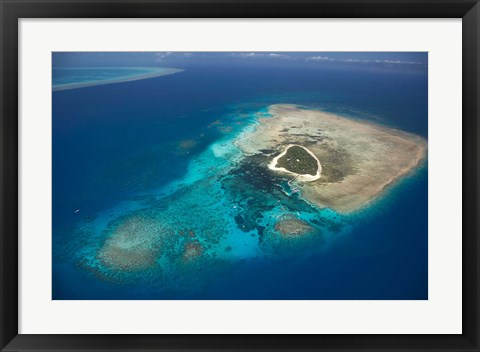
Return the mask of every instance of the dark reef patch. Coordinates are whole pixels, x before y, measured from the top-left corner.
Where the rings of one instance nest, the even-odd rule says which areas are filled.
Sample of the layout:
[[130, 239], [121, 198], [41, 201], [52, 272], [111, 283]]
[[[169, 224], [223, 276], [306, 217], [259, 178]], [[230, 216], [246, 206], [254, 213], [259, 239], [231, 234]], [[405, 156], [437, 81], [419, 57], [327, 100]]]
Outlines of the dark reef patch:
[[236, 214], [234, 219], [237, 227], [246, 233], [257, 230], [261, 242], [266, 227], [260, 224], [264, 216], [264, 212], [269, 211], [276, 207], [280, 206], [284, 208], [286, 212], [293, 212], [302, 211], [314, 213], [319, 211], [300, 198], [296, 194], [289, 196], [285, 194], [280, 185], [288, 181], [288, 179], [270, 171], [267, 167], [270, 158], [263, 154], [257, 154], [247, 157], [221, 181], [221, 186], [225, 190], [225, 194], [233, 198], [231, 201], [236, 204], [238, 213]]
[[275, 151], [276, 150], [268, 149], [261, 149], [260, 152], [262, 152], [264, 154], [269, 155], [274, 153]]

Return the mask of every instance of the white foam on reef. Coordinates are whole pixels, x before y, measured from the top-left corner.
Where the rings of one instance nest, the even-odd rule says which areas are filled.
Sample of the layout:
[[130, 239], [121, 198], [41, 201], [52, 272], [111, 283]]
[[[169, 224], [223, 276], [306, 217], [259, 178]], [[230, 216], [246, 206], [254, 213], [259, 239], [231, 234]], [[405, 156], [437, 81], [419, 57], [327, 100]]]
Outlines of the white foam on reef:
[[240, 133], [238, 133], [237, 137], [233, 139], [232, 143], [237, 147], [241, 149], [244, 154], [254, 154], [258, 152], [258, 148], [255, 147], [257, 146], [252, 146], [250, 143], [250, 137], [255, 131], [257, 127], [258, 123], [256, 120], [249, 125], [244, 127]]
[[210, 148], [216, 158], [229, 159], [234, 158], [239, 155], [239, 150], [232, 144], [231, 139], [227, 141], [213, 143]]

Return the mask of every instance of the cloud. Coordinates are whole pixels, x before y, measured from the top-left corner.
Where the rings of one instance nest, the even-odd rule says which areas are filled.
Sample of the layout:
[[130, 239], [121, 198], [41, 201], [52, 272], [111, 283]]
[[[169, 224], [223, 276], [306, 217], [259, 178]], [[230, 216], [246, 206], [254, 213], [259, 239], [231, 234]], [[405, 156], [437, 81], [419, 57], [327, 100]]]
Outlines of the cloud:
[[155, 53], [155, 60], [156, 62], [160, 62], [164, 60], [164, 59], [169, 57], [173, 55], [175, 53], [169, 52], [157, 52], [159, 53]]
[[336, 61], [336, 59], [330, 57], [324, 56], [314, 56], [310, 57], [307, 57], [306, 60], [309, 61]]
[[378, 64], [413, 65], [420, 65], [425, 64], [422, 62], [413, 61], [391, 60], [386, 59], [380, 60], [379, 59], [373, 60], [364, 59], [344, 58], [337, 58], [326, 56], [312, 56], [305, 59], [308, 61], [314, 61], [333, 62], [354, 63], [358, 63], [371, 64], [369, 63]]
[[[318, 53], [321, 55], [306, 56], [293, 53], [257, 52], [232, 52], [230, 53], [224, 53], [220, 56], [216, 56], [217, 59], [235, 58], [252, 60], [257, 59], [272, 59], [298, 61], [322, 62], [353, 63], [377, 65], [424, 65], [427, 64], [423, 62], [385, 59], [371, 59], [349, 58], [344, 58], [326, 55], [322, 53]], [[154, 58], [155, 62], [162, 62], [169, 59], [175, 59], [186, 60], [195, 58], [197, 59], [209, 57], [209, 53], [197, 52], [156, 52]]]
[[423, 62], [409, 61], [391, 60], [374, 60], [375, 63], [379, 63], [396, 64], [412, 64], [419, 65], [424, 64]]
[[173, 59], [171, 58], [180, 59], [189, 58], [194, 56], [194, 53], [188, 52], [158, 52], [156, 53], [155, 54], [155, 62], [161, 62], [165, 60], [166, 59]]
[[249, 53], [232, 53], [228, 56], [250, 59], [267, 58], [282, 59], [293, 59], [293, 57], [285, 54], [270, 53], [256, 52], [251, 52]]

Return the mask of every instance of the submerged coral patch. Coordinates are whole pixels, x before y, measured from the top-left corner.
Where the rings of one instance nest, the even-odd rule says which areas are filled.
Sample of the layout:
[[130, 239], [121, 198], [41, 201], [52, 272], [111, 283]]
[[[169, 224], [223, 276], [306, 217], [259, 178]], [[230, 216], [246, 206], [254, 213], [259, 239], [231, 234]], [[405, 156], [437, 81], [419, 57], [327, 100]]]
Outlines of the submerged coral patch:
[[134, 215], [120, 220], [111, 226], [110, 233], [104, 244], [98, 253], [98, 258], [102, 265], [112, 269], [124, 271], [136, 271], [148, 269], [155, 265], [156, 261], [161, 251], [164, 237], [168, 235], [167, 232], [159, 222], [154, 219], [138, 215]]
[[309, 224], [306, 221], [291, 217], [290, 218], [282, 219], [275, 223], [274, 227], [275, 231], [279, 233], [282, 236], [286, 238], [293, 238], [309, 234], [313, 232], [314, 228]]
[[186, 263], [193, 261], [200, 257], [203, 254], [204, 250], [203, 246], [197, 241], [193, 242], [190, 242], [185, 244], [182, 256], [182, 261]]

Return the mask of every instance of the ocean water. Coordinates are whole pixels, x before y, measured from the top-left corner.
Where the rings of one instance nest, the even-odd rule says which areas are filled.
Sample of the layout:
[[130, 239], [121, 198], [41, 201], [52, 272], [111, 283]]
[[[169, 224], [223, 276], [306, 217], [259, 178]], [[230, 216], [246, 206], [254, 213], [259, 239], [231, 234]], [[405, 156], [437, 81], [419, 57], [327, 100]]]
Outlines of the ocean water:
[[[183, 72], [160, 77], [53, 92], [53, 188], [52, 281], [53, 299], [428, 299], [428, 165], [424, 165], [386, 190], [380, 199], [358, 213], [343, 216], [328, 209], [314, 209], [296, 196], [286, 196], [265, 177], [239, 163], [241, 156], [232, 141], [254, 125], [258, 116], [267, 116], [268, 104], [289, 103], [333, 112], [347, 117], [371, 121], [428, 137], [427, 73], [418, 71], [358, 69], [352, 66], [336, 67], [283, 67], [219, 66], [205, 65], [190, 66]], [[161, 270], [114, 270], [101, 266], [97, 253], [120, 226], [139, 228], [163, 252], [154, 252]], [[274, 240], [269, 229], [272, 220], [283, 216], [287, 212], [296, 214], [318, 230], [318, 236], [292, 244]], [[72, 73], [65, 69], [53, 71], [54, 82], [73, 82]], [[152, 223], [160, 223], [167, 236], [160, 241]], [[195, 261], [181, 260], [187, 247]]]

